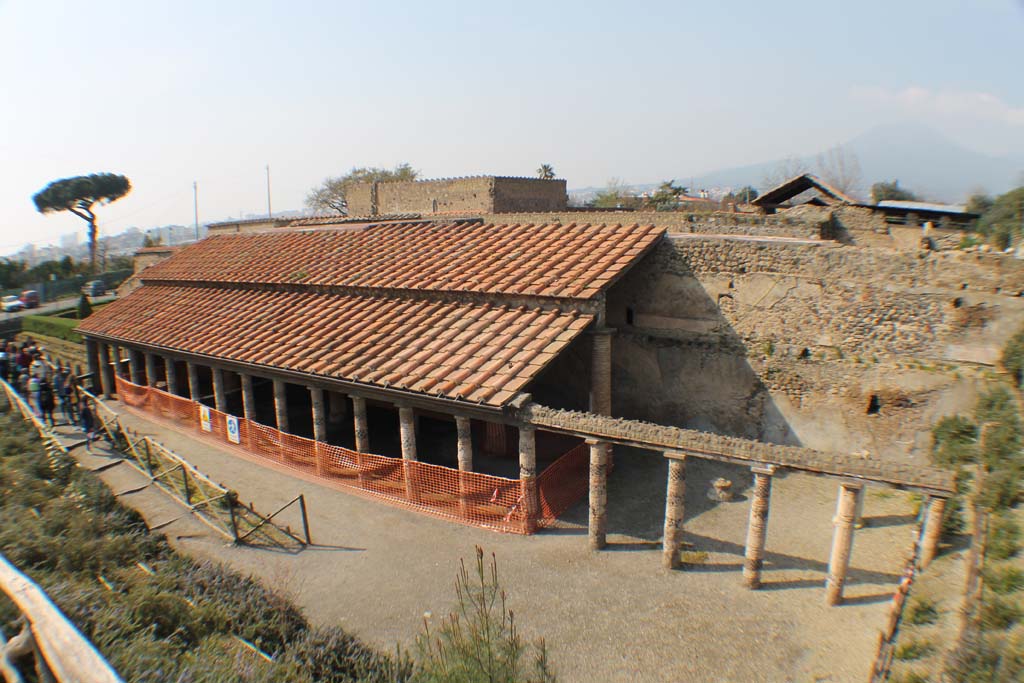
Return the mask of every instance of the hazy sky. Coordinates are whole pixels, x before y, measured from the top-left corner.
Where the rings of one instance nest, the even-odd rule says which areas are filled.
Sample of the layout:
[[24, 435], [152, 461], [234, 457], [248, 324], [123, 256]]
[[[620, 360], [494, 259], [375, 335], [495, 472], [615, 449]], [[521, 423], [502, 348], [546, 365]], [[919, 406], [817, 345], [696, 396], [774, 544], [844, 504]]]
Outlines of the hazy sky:
[[967, 146], [987, 153], [1024, 155], [1024, 4], [1018, 0], [885, 0], [782, 2], [624, 2], [620, 1], [414, 2], [154, 0], [82, 1], [0, 0], [0, 253], [85, 228], [81, 219], [65, 214], [37, 215], [30, 197], [53, 179], [103, 170], [127, 174], [135, 188], [129, 196], [100, 210], [101, 234], [193, 220], [192, 181], [198, 180], [201, 222], [266, 210], [264, 165], [271, 165], [273, 209], [301, 209], [308, 188], [355, 165], [388, 166], [407, 161], [428, 177], [480, 174], [532, 175], [539, 163], [550, 162], [571, 187], [602, 185], [613, 176], [637, 183], [690, 176], [724, 167], [816, 152], [881, 123], [915, 120], [927, 123]]

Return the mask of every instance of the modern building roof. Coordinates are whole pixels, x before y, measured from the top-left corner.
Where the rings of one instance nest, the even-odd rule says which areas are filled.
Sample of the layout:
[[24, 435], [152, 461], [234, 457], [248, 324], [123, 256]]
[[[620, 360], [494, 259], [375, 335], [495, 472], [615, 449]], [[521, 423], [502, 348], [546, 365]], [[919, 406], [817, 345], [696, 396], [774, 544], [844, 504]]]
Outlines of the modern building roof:
[[915, 201], [893, 200], [885, 200], [877, 202], [876, 206], [882, 208], [904, 210], [910, 212], [937, 212], [953, 214], [969, 214], [965, 205], [956, 205]]
[[[85, 319], [78, 330], [90, 337], [328, 378], [332, 380], [465, 401], [496, 408], [506, 404], [595, 319], [583, 304], [599, 295], [655, 245], [665, 231], [651, 227], [611, 225], [487, 225], [473, 222], [438, 225], [414, 223], [215, 236], [189, 246], [140, 273], [144, 286]], [[469, 300], [457, 293], [484, 294]]]
[[649, 250], [665, 230], [651, 226], [593, 225], [589, 224], [501, 225], [461, 222], [457, 223], [394, 223], [315, 230], [288, 230], [262, 233], [219, 235], [185, 247], [173, 257], [145, 270], [144, 281], [291, 285], [478, 293], [577, 299], [592, 299]]
[[795, 176], [755, 198], [751, 203], [757, 206], [768, 208], [777, 206], [811, 189], [815, 189], [823, 195], [841, 203], [854, 204], [858, 201], [812, 174], [806, 173]]

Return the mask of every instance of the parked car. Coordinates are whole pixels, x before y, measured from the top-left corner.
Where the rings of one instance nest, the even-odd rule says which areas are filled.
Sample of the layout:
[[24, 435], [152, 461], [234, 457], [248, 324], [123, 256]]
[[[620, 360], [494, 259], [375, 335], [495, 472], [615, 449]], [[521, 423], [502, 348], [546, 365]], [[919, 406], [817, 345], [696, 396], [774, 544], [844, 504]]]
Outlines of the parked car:
[[85, 283], [82, 288], [82, 293], [90, 297], [95, 297], [104, 295], [106, 292], [106, 288], [105, 283], [101, 280], [93, 280]]
[[2, 307], [4, 312], [16, 312], [24, 309], [25, 306], [18, 296], [11, 295], [3, 297], [2, 302]]
[[40, 296], [38, 291], [34, 290], [26, 290], [21, 293], [20, 299], [26, 309], [36, 308], [40, 306]]

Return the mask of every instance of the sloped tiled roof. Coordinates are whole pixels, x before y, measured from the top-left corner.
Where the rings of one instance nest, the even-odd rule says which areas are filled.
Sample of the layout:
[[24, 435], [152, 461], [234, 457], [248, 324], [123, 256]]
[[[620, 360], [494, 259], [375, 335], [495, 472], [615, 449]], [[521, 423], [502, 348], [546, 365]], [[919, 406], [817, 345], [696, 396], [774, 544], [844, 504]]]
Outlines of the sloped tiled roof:
[[169, 281], [252, 284], [278, 284], [534, 296], [591, 300], [648, 251], [665, 231], [661, 227], [632, 225], [551, 224], [498, 225], [469, 221], [452, 223], [398, 223], [315, 230], [282, 230], [266, 233], [219, 235], [185, 247], [171, 258], [144, 271], [143, 282]]
[[85, 320], [79, 329], [86, 334], [298, 372], [494, 406], [505, 404], [592, 321], [592, 316], [537, 308], [416, 300], [404, 298], [347, 296], [315, 292], [280, 291], [185, 285], [149, 285], [107, 306]]

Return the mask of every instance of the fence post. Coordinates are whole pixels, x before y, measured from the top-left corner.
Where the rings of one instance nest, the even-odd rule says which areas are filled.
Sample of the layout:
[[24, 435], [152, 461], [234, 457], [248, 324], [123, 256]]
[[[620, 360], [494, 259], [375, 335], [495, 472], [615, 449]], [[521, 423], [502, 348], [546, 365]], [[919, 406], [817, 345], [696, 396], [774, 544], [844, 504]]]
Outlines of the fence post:
[[236, 518], [235, 507], [238, 503], [237, 498], [237, 494], [233, 491], [228, 491], [226, 496], [229, 506], [230, 521], [233, 538], [233, 541], [236, 545], [239, 541], [237, 522]]
[[144, 437], [143, 443], [145, 448], [145, 463], [147, 471], [151, 479], [153, 478], [153, 468], [152, 464], [150, 446], [148, 437]]
[[312, 545], [310, 536], [307, 511], [304, 494], [300, 494], [299, 500], [300, 509], [306, 543], [306, 545]]
[[188, 477], [187, 470], [183, 463], [180, 467], [182, 474], [183, 485], [184, 487], [185, 500], [188, 505], [191, 505], [191, 494], [188, 481]]

